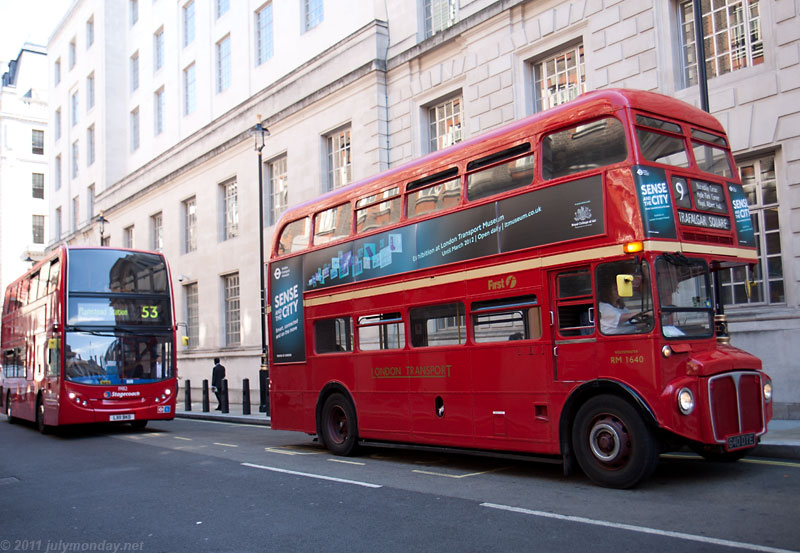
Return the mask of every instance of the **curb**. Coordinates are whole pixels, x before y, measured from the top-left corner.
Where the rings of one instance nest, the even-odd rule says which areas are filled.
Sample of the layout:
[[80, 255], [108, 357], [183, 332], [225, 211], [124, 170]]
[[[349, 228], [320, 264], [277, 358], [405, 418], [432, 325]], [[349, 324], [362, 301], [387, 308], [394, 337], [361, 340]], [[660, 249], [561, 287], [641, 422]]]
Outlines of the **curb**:
[[265, 415], [244, 415], [196, 412], [188, 412], [182, 411], [175, 414], [176, 418], [181, 418], [212, 421], [219, 422], [225, 422], [239, 424], [250, 424], [264, 426], [270, 426], [272, 420]]

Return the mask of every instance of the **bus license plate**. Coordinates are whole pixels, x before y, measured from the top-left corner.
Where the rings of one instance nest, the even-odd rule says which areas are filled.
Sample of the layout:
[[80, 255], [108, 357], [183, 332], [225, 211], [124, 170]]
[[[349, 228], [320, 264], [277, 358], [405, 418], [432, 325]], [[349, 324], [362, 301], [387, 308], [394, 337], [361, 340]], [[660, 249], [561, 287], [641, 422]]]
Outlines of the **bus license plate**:
[[135, 418], [134, 414], [120, 414], [118, 415], [110, 415], [109, 419], [111, 422], [122, 421], [127, 421], [134, 420]]
[[726, 449], [729, 451], [750, 447], [754, 447], [756, 445], [755, 438], [755, 432], [727, 437]]

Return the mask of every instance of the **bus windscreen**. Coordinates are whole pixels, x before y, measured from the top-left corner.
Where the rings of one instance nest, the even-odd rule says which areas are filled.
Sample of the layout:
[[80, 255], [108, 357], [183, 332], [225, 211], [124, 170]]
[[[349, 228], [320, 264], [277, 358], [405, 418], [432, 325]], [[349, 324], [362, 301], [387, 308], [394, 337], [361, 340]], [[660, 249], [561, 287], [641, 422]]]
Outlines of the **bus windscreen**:
[[111, 250], [87, 249], [85, 250], [69, 250], [68, 273], [67, 285], [69, 292], [120, 293], [144, 293], [169, 294], [169, 286], [167, 268], [163, 257], [152, 253]]

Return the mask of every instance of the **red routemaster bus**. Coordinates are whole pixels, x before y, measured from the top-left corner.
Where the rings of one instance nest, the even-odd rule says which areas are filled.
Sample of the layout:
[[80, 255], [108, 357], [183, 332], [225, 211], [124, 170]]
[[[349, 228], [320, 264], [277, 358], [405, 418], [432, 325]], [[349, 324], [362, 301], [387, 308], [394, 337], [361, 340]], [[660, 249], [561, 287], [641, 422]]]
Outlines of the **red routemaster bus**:
[[134, 427], [143, 428], [150, 419], [174, 419], [176, 399], [176, 360], [174, 311], [170, 273], [165, 257], [160, 253], [104, 248], [83, 248], [62, 246], [6, 288], [2, 317], [0, 401], [10, 422], [17, 418], [35, 421], [41, 432], [58, 425], [118, 421], [130, 422]]
[[567, 473], [576, 463], [598, 485], [630, 488], [652, 473], [662, 451], [688, 445], [708, 458], [734, 460], [753, 450], [772, 416], [772, 384], [757, 358], [731, 346], [715, 326], [714, 272], [757, 261], [753, 225], [725, 132], [713, 116], [673, 99], [644, 91], [607, 90], [588, 93], [575, 100], [339, 190], [286, 212], [278, 226], [270, 258], [270, 391], [273, 428], [315, 433], [333, 453], [350, 454], [362, 439], [562, 456]]

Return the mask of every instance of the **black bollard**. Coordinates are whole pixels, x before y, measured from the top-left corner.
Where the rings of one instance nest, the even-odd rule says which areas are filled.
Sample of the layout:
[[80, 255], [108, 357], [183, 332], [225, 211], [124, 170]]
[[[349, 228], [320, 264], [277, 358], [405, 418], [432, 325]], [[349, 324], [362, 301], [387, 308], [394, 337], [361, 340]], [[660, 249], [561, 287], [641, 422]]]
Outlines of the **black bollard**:
[[207, 379], [204, 379], [202, 385], [202, 412], [206, 413], [210, 411], [209, 406], [209, 384]]
[[243, 415], [250, 415], [251, 413], [250, 392], [249, 379], [245, 378], [242, 384], [243, 388], [242, 389], [243, 398], [242, 407], [242, 411]]
[[228, 387], [228, 383], [227, 379], [222, 379], [221, 402], [221, 413], [225, 414], [229, 413], [229, 408]]
[[190, 412], [192, 409], [191, 388], [191, 384], [190, 380], [185, 380], [185, 411]]
[[262, 368], [259, 372], [259, 400], [260, 398], [259, 412], [267, 412], [268, 378], [268, 370]]

